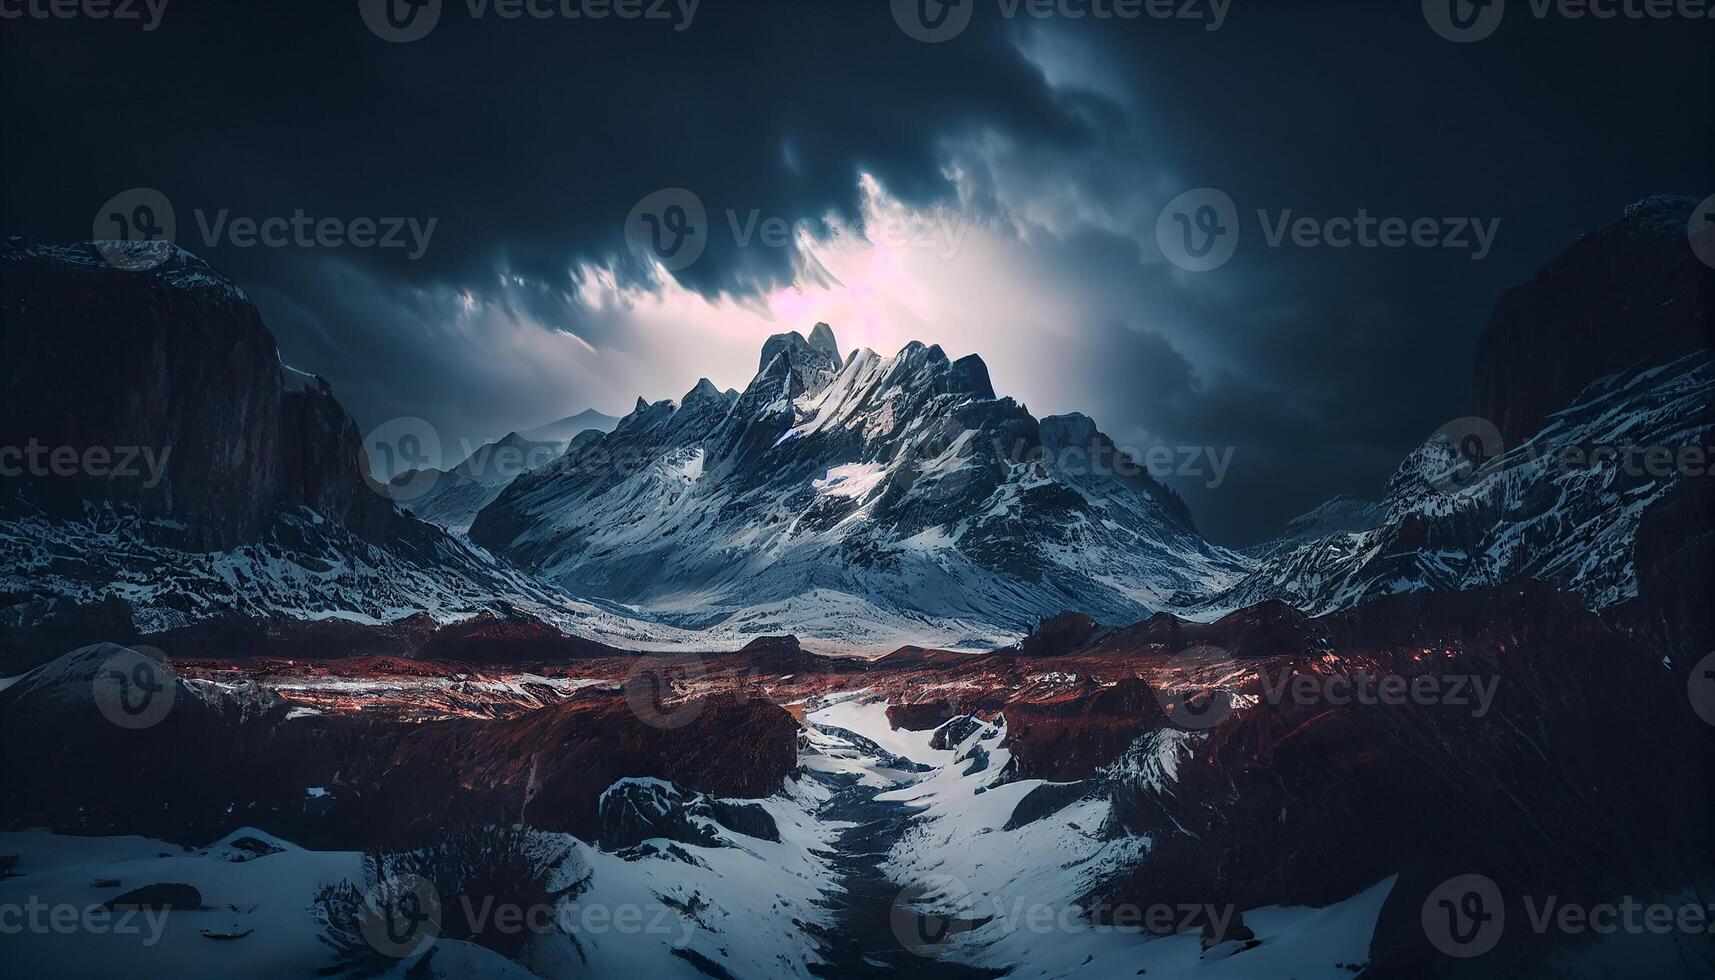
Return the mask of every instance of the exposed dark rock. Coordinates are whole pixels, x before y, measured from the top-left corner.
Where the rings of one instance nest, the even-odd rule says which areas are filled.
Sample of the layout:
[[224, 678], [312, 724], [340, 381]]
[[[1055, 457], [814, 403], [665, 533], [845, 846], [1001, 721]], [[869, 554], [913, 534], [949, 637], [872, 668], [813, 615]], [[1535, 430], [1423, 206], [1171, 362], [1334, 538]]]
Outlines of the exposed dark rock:
[[984, 727], [984, 722], [974, 715], [962, 715], [948, 721], [935, 730], [930, 741], [930, 747], [941, 750], [951, 750]]
[[1051, 656], [1081, 647], [1093, 638], [1100, 628], [1094, 619], [1081, 613], [1067, 612], [1044, 620], [1013, 649], [1021, 656], [1034, 657]]
[[[88, 447], [144, 447], [167, 453], [159, 481], [84, 475], [26, 481], [31, 502], [61, 516], [81, 515], [86, 501], [111, 502], [143, 515], [181, 521], [196, 548], [225, 547], [258, 538], [280, 508], [306, 506], [368, 537], [401, 534], [402, 525], [390, 501], [370, 487], [360, 463], [362, 437], [325, 382], [282, 367], [277, 346], [248, 297], [203, 261], [177, 248], [156, 268], [134, 271], [114, 267], [89, 243], [59, 247], [13, 238], [0, 245], [0, 363], [7, 364], [8, 382], [0, 388], [0, 444]], [[65, 383], [70, 365], [75, 365], [77, 384]]]
[[598, 811], [599, 830], [595, 840], [603, 848], [612, 852], [635, 846], [648, 839], [659, 838], [701, 846], [721, 846], [720, 838], [712, 829], [691, 819], [691, 806], [696, 794], [687, 794], [673, 786], [655, 781], [630, 780], [614, 785], [601, 794]]
[[194, 910], [203, 908], [201, 892], [196, 888], [184, 883], [154, 883], [126, 892], [103, 903], [107, 909], [161, 909]]
[[937, 729], [958, 714], [953, 705], [947, 701], [938, 699], [924, 702], [888, 705], [886, 714], [891, 728], [918, 731]]
[[[1180, 742], [1185, 754], [1171, 773], [1119, 782], [1111, 787], [1114, 829], [1152, 837], [1152, 852], [1130, 874], [1099, 889], [1105, 901], [1321, 905], [1343, 899], [1404, 868], [1423, 867], [1430, 878], [1468, 871], [1487, 873], [1508, 895], [1557, 894], [1567, 901], [1595, 902], [1620, 894], [1672, 893], [1715, 867], [1706, 831], [1715, 733], [1691, 717], [1681, 681], [1650, 654], [1565, 598], [1539, 586], [1452, 594], [1416, 593], [1322, 618], [1328, 651], [1255, 664], [1259, 671], [1325, 676], [1328, 670], [1432, 678], [1438, 698], [1395, 703], [1267, 698]], [[1378, 931], [1375, 960], [1396, 965], [1423, 961], [1417, 907], [1402, 897], [1396, 932]], [[1496, 956], [1504, 964], [1532, 943], [1529, 930], [1507, 931], [1513, 953]], [[1480, 711], [1472, 683], [1494, 686], [1489, 708]], [[1261, 676], [1245, 689], [1261, 695]], [[1408, 931], [1420, 939], [1396, 948]]]
[[284, 848], [275, 843], [254, 837], [246, 836], [230, 840], [229, 845], [233, 852], [227, 860], [237, 863], [282, 852]]
[[1503, 294], [1478, 343], [1475, 372], [1476, 414], [1494, 423], [1510, 446], [1536, 432], [1551, 413], [1559, 411], [1595, 378], [1632, 366], [1665, 363], [1686, 353], [1715, 346], [1715, 270], [1703, 264], [1686, 244], [1686, 230], [1695, 199], [1657, 196], [1631, 205], [1620, 220], [1584, 237], [1524, 284]]
[[1098, 787], [1093, 781], [1077, 781], [1068, 783], [1046, 782], [1032, 789], [1018, 803], [1002, 829], [1006, 831], [1014, 830], [1050, 816], [1091, 795]]
[[697, 805], [696, 811], [707, 814], [723, 827], [736, 833], [762, 840], [777, 842], [781, 840], [776, 822], [763, 806], [753, 803], [739, 803], [705, 796]]
[[969, 765], [962, 771], [962, 775], [968, 776], [986, 771], [989, 765], [989, 754], [986, 748], [980, 745], [974, 745], [968, 753], [954, 761], [959, 762], [969, 761]]

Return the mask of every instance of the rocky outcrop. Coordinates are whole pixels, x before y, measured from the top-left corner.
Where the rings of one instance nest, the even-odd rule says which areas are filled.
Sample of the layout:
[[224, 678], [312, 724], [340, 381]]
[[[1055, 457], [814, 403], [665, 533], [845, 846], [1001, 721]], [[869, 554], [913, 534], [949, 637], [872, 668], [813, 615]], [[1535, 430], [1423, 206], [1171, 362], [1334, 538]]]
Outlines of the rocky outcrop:
[[[1557, 894], [1565, 901], [1601, 902], [1618, 894], [1672, 894], [1715, 866], [1703, 825], [1715, 737], [1690, 713], [1682, 682], [1652, 655], [1572, 603], [1541, 586], [1392, 598], [1322, 619], [1327, 643], [1244, 662], [1232, 689], [1251, 698], [1204, 730], [1187, 730], [1166, 719], [1150, 727], [1104, 776], [1113, 808], [1108, 832], [1150, 836], [1152, 851], [1129, 872], [1099, 888], [1099, 900], [1229, 903], [1243, 909], [1268, 904], [1327, 904], [1407, 868], [1376, 938], [1375, 967], [1396, 968], [1437, 958], [1424, 937], [1418, 913], [1429, 889], [1457, 873], [1481, 873], [1498, 882], [1522, 922], [1521, 895]], [[1399, 701], [1323, 696], [1323, 680], [1358, 675], [1400, 677]], [[1540, 953], [1528, 930], [1519, 929], [1495, 959], [1517, 965]], [[1270, 684], [1305, 677], [1312, 697], [1270, 695]], [[1144, 661], [1170, 663], [1172, 650], [1139, 649]]]
[[[0, 246], [0, 358], [8, 377], [0, 390], [0, 445], [24, 451], [23, 473], [0, 486], [0, 631], [0, 661], [31, 666], [77, 642], [125, 640], [217, 619], [346, 618], [381, 622], [429, 609], [444, 619], [524, 605], [567, 621], [565, 597], [395, 508], [386, 488], [369, 482], [360, 433], [325, 381], [286, 367], [256, 308], [237, 286], [182, 249], [157, 243], [52, 246], [14, 238]], [[111, 264], [103, 253], [151, 248], [147, 267]]]
[[627, 778], [606, 789], [599, 798], [597, 844], [610, 851], [622, 851], [654, 838], [707, 847], [726, 846], [716, 827], [761, 840], [779, 842], [778, 826], [766, 810], [758, 804], [737, 803], [683, 790], [671, 783], [656, 779]]
[[1585, 236], [1526, 283], [1503, 294], [1479, 340], [1475, 372], [1476, 414], [1493, 422], [1510, 446], [1541, 430], [1550, 415], [1572, 402], [1591, 383], [1612, 372], [1671, 362], [1686, 354], [1715, 347], [1715, 270], [1703, 264], [1686, 244], [1686, 230], [1695, 199], [1654, 196], [1629, 206], [1619, 221]]
[[[1380, 525], [1269, 550], [1252, 572], [1202, 605], [1205, 610], [1234, 609], [1279, 598], [1316, 615], [1415, 590], [1472, 590], [1530, 578], [1553, 584], [1640, 636], [1656, 637], [1679, 664], [1710, 634], [1695, 610], [1708, 580], [1700, 570], [1712, 526], [1703, 485], [1715, 446], [1715, 272], [1697, 260], [1684, 239], [1691, 202], [1657, 197], [1630, 207], [1621, 221], [1586, 237], [1501, 300], [1481, 343], [1477, 361], [1478, 416], [1413, 450], [1390, 479]], [[1481, 444], [1482, 465], [1474, 467], [1452, 445]]]
[[626, 696], [581, 697], [500, 722], [455, 720], [417, 727], [400, 738], [391, 754], [373, 773], [353, 778], [359, 786], [372, 780], [375, 786], [361, 806], [363, 825], [392, 828], [401, 835], [429, 832], [449, 821], [522, 822], [543, 830], [561, 830], [592, 840], [600, 833], [599, 800], [603, 791], [624, 777], [648, 776], [721, 797], [760, 797], [776, 792], [797, 764], [797, 724], [783, 708], [765, 701], [728, 697], [708, 698], [666, 724], [646, 720]]
[[[173, 247], [154, 268], [129, 270], [111, 265], [91, 243], [54, 247], [15, 237], [0, 245], [0, 361], [6, 365], [5, 385], [0, 385], [0, 445], [96, 450], [113, 456], [137, 446], [135, 478], [84, 473], [23, 477], [24, 494], [0, 502], [1, 508], [38, 507], [58, 516], [81, 516], [87, 504], [113, 504], [148, 518], [178, 522], [191, 547], [213, 550], [259, 539], [280, 509], [304, 506], [367, 537], [382, 539], [401, 533], [402, 524], [390, 502], [366, 482], [360, 434], [323, 380], [286, 368], [256, 308], [242, 291], [189, 252]], [[145, 449], [162, 465], [151, 473]]]
[[242, 824], [263, 826], [290, 839], [352, 846], [415, 843], [452, 824], [520, 823], [594, 840], [602, 828], [598, 803], [604, 790], [627, 777], [654, 777], [725, 801], [700, 801], [693, 812], [740, 833], [767, 838], [767, 822], [732, 799], [773, 794], [797, 765], [797, 724], [785, 710], [766, 700], [728, 695], [673, 705], [671, 715], [653, 714], [650, 703], [623, 689], [592, 689], [507, 719], [406, 721], [395, 715], [354, 711], [304, 716], [264, 689], [187, 680], [164, 665], [156, 675], [167, 710], [135, 728], [115, 722], [113, 705], [104, 713], [91, 692], [120, 647], [101, 645], [66, 654], [0, 692], [0, 736], [14, 751], [0, 795], [8, 820], [80, 833], [141, 833], [173, 840], [205, 841]]

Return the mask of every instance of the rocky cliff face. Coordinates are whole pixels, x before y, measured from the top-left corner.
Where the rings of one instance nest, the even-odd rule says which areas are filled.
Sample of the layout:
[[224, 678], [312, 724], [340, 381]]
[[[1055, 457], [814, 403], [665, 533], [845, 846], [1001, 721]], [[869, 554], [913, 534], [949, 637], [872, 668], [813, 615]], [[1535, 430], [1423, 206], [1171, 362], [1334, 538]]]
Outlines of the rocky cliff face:
[[472, 540], [534, 568], [567, 590], [638, 605], [676, 625], [854, 640], [894, 632], [902, 642], [935, 621], [940, 642], [973, 642], [1023, 632], [1039, 618], [1075, 608], [1107, 621], [1135, 620], [1181, 592], [1202, 592], [1238, 573], [1243, 560], [1203, 540], [1180, 501], [1141, 470], [1083, 415], [1036, 419], [1010, 398], [996, 397], [984, 365], [975, 355], [951, 361], [938, 347], [912, 343], [891, 358], [861, 349], [840, 358], [831, 330], [820, 324], [809, 339], [790, 332], [765, 343], [757, 374], [742, 392], [721, 392], [704, 380], [678, 402], [642, 402], [604, 438], [514, 482], [479, 514], [470, 531]]
[[[337, 616], [379, 623], [427, 610], [442, 619], [521, 605], [575, 620], [563, 598], [396, 508], [385, 489], [368, 482], [360, 432], [324, 381], [281, 365], [276, 344], [242, 290], [183, 249], [147, 243], [52, 246], [14, 238], [0, 248], [0, 446], [24, 452], [0, 487], [0, 660], [12, 670], [64, 652], [72, 642], [123, 639], [219, 617], [294, 618]], [[110, 264], [103, 250], [158, 247], [147, 268]]]
[[1476, 414], [1493, 422], [1509, 444], [1520, 442], [1542, 429], [1550, 416], [1568, 404], [1598, 378], [1642, 366], [1667, 363], [1691, 352], [1715, 348], [1715, 271], [1703, 264], [1686, 244], [1686, 227], [1696, 201], [1684, 197], [1652, 197], [1631, 205], [1620, 221], [1585, 236], [1526, 283], [1502, 296], [1481, 338], [1475, 368]]
[[[370, 539], [385, 539], [401, 532], [392, 504], [367, 486], [361, 462], [361, 435], [323, 381], [282, 366], [274, 340], [245, 294], [201, 260], [176, 247], [155, 268], [116, 268], [90, 243], [54, 247], [16, 238], [0, 245], [0, 355], [7, 376], [0, 390], [0, 445], [104, 450], [114, 457], [137, 446], [137, 476], [27, 473], [5, 507], [15, 513], [23, 499], [55, 516], [80, 516], [88, 504], [114, 504], [143, 518], [178, 522], [193, 548], [216, 549], [256, 541], [282, 508], [307, 507]], [[152, 475], [145, 449], [165, 463]]]
[[[1454, 874], [1480, 873], [1500, 884], [1509, 920], [1526, 916], [1521, 896], [1555, 894], [1568, 902], [1675, 893], [1711, 868], [1711, 852], [1701, 828], [1714, 742], [1685, 702], [1683, 682], [1646, 650], [1543, 586], [1394, 597], [1316, 620], [1315, 636], [1283, 644], [1274, 628], [1240, 612], [1226, 624], [1234, 640], [1258, 625], [1275, 637], [1228, 661], [1232, 708], [1188, 728], [1169, 719], [1151, 725], [1102, 776], [1112, 805], [1108, 833], [1149, 835], [1152, 851], [1129, 872], [1102, 886], [1102, 900], [1232, 902], [1242, 909], [1266, 903], [1321, 905], [1397, 872], [1401, 875], [1377, 928], [1371, 966], [1382, 975], [1442, 960], [1426, 940], [1420, 911], [1431, 890]], [[1472, 972], [1435, 975], [1530, 975], [1555, 939], [1509, 928], [1504, 945]], [[1269, 694], [1285, 678], [1305, 678], [1309, 691], [1328, 692], [1328, 678], [1400, 677], [1400, 692], [1423, 686], [1394, 700]], [[1172, 663], [1183, 642], [1133, 644], [1136, 657]], [[1642, 754], [1655, 760], [1645, 773], [1627, 761]], [[1107, 729], [1098, 725], [1082, 736], [1097, 745]]]
[[[1695, 260], [1684, 239], [1686, 205], [1652, 198], [1629, 209], [1624, 221], [1582, 240], [1535, 279], [1505, 296], [1484, 339], [1478, 369], [1482, 419], [1466, 420], [1452, 438], [1434, 438], [1407, 457], [1389, 483], [1382, 523], [1368, 530], [1337, 533], [1267, 553], [1254, 570], [1205, 608], [1234, 610], [1267, 598], [1281, 598], [1313, 613], [1347, 608], [1378, 597], [1427, 589], [1461, 590], [1528, 578], [1550, 583], [1634, 629], [1649, 630], [1677, 660], [1711, 640], [1711, 624], [1688, 605], [1709, 581], [1712, 528], [1705, 484], [1715, 452], [1715, 351], [1709, 347], [1715, 274]], [[1464, 439], [1481, 443], [1481, 464], [1476, 466], [1454, 444]]]

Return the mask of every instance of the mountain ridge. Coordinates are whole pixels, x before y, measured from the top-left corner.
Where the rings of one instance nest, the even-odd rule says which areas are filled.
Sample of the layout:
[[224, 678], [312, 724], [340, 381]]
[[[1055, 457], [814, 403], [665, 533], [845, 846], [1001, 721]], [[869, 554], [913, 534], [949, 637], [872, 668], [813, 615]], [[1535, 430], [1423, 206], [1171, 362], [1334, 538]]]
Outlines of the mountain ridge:
[[1182, 502], [1116, 447], [1088, 417], [1074, 414], [1036, 419], [1010, 398], [996, 396], [980, 355], [950, 359], [939, 346], [912, 341], [890, 358], [861, 347], [840, 358], [831, 327], [817, 323], [814, 344], [797, 330], [773, 335], [761, 346], [757, 373], [740, 393], [713, 398], [702, 381], [681, 401], [643, 401], [599, 442], [515, 481], [476, 516], [471, 540], [541, 573], [568, 590], [627, 604], [686, 628], [738, 627], [744, 632], [799, 632], [822, 638], [859, 635], [865, 611], [894, 622], [964, 622], [978, 642], [1012, 638], [1042, 617], [1077, 608], [1110, 620], [1133, 618], [1241, 570], [1243, 559], [1202, 539]]

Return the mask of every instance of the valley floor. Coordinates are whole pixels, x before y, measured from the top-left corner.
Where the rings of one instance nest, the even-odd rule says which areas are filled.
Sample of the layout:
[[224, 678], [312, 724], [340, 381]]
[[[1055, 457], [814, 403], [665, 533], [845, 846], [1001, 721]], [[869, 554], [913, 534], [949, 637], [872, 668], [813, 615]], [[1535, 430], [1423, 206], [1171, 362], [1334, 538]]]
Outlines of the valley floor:
[[[1195, 931], [1155, 938], [1134, 929], [1091, 926], [1076, 901], [1099, 876], [1146, 853], [1149, 841], [1099, 835], [1108, 803], [1092, 798], [1011, 830], [1004, 829], [1019, 800], [1043, 782], [1029, 779], [991, 786], [1007, 761], [1003, 721], [978, 726], [949, 749], [931, 745], [932, 733], [894, 730], [884, 704], [858, 692], [815, 701], [800, 745], [800, 773], [762, 804], [779, 829], [780, 841], [765, 841], [716, 827], [721, 847], [646, 840], [646, 853], [612, 853], [560, 834], [588, 888], [557, 907], [553, 926], [514, 963], [482, 947], [442, 938], [425, 964], [405, 959], [390, 972], [396, 976], [641, 976], [694, 978], [936, 976], [1223, 978], [1270, 976], [1348, 978], [1363, 961], [1391, 878], [1329, 909], [1255, 909], [1242, 912], [1258, 941], [1251, 949], [1230, 941], [1204, 951]], [[78, 838], [31, 830], [0, 833], [0, 855], [19, 855], [14, 876], [0, 880], [0, 921], [12, 969], [32, 977], [314, 976], [331, 962], [312, 901], [320, 884], [362, 878], [359, 852], [305, 850], [254, 828], [242, 826], [208, 847], [192, 848], [139, 837]], [[105, 913], [101, 904], [137, 886], [178, 882], [198, 889], [202, 909]], [[254, 857], [244, 839], [277, 849]]]

